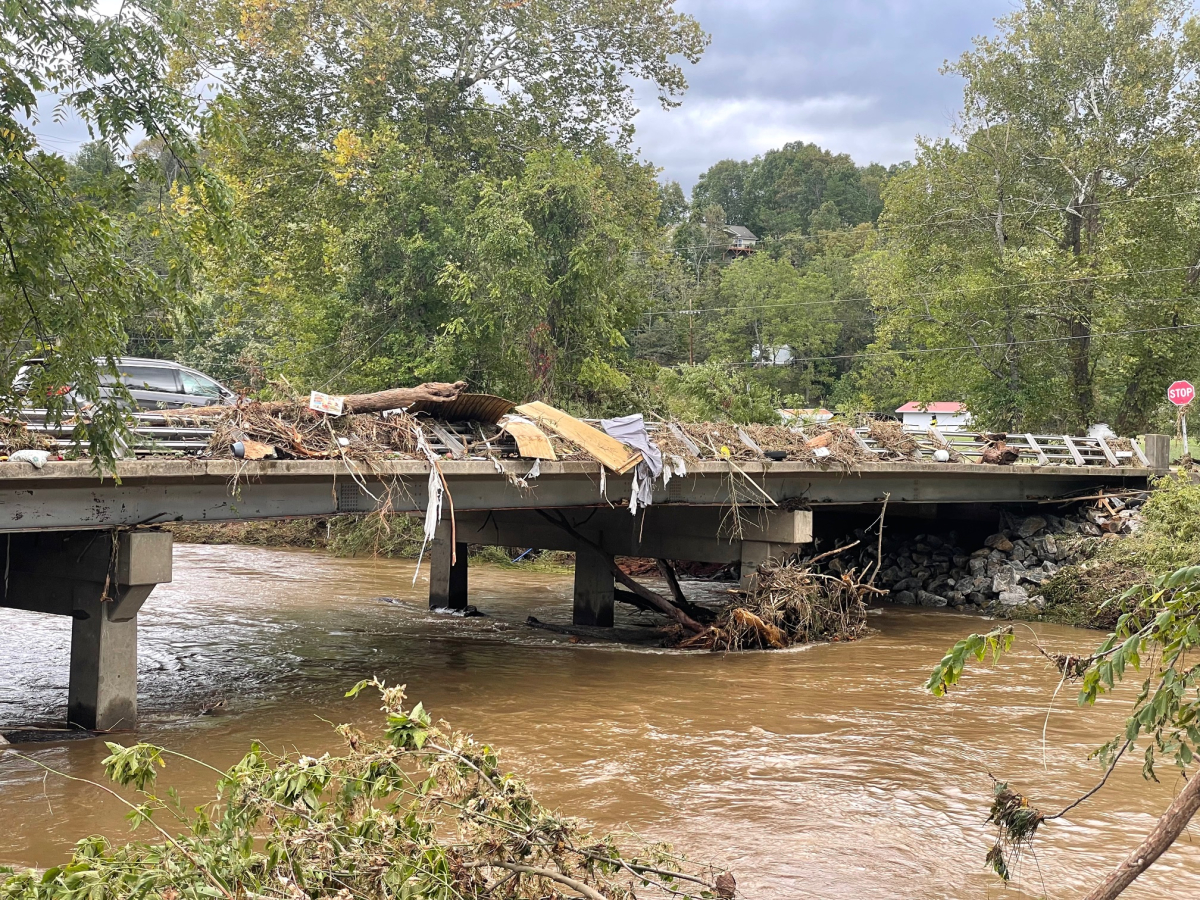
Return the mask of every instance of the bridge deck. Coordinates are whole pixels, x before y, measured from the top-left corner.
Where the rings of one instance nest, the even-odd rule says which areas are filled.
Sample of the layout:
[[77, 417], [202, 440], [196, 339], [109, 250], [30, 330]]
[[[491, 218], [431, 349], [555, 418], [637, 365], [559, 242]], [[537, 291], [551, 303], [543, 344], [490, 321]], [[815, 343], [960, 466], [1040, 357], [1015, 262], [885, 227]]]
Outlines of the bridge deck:
[[[388, 505], [397, 513], [425, 510], [430, 467], [425, 462], [391, 461], [352, 470], [341, 461], [241, 461], [237, 460], [131, 460], [117, 464], [116, 478], [99, 476], [89, 461], [53, 461], [39, 471], [24, 463], [0, 463], [0, 532], [97, 528], [176, 521], [224, 521], [369, 512]], [[654, 504], [720, 506], [790, 501], [821, 505], [875, 503], [888, 494], [892, 503], [1023, 503], [1145, 486], [1153, 471], [1143, 467], [997, 466], [963, 463], [864, 463], [849, 468], [786, 462], [691, 462], [686, 475], [655, 484]], [[500, 472], [492, 461], [442, 461], [440, 465], [456, 511], [589, 507], [629, 501], [632, 477], [608, 474], [602, 481], [600, 465], [593, 462], [542, 462], [537, 478], [528, 477], [533, 466], [528, 460], [505, 460]]]

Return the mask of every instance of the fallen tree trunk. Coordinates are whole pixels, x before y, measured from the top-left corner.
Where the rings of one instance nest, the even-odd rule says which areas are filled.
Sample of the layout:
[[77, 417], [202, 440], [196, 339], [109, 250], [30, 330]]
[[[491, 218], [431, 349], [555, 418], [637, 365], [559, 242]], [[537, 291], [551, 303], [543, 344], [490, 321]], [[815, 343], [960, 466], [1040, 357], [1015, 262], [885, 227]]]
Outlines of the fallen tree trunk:
[[690, 601], [682, 589], [673, 565], [666, 559], [656, 559], [656, 566], [671, 590], [675, 605], [697, 620], [709, 623], [715, 618], [711, 611]]
[[640, 584], [625, 573], [616, 562], [615, 556], [571, 526], [561, 514], [553, 516], [543, 510], [538, 509], [539, 515], [561, 528], [581, 543], [585, 544], [601, 555], [612, 572], [616, 581], [647, 602], [658, 612], [675, 621], [689, 631], [701, 634], [707, 627], [698, 622], [685, 611], [666, 598]]
[[[372, 393], [346, 395], [343, 399], [343, 414], [357, 414], [377, 412], [408, 407], [419, 401], [434, 402], [449, 402], [455, 400], [467, 387], [467, 383], [461, 381], [454, 383], [427, 383], [409, 388], [396, 388]], [[162, 411], [163, 416], [200, 417], [211, 417], [228, 413], [235, 407], [227, 406], [211, 406]], [[258, 403], [258, 409], [270, 415], [308, 408], [304, 401], [270, 401]]]
[[1160, 819], [1156, 826], [1120, 866], [1110, 874], [1100, 885], [1087, 895], [1086, 900], [1112, 900], [1118, 896], [1143, 872], [1161, 856], [1182, 833], [1200, 806], [1200, 777], [1192, 776]]

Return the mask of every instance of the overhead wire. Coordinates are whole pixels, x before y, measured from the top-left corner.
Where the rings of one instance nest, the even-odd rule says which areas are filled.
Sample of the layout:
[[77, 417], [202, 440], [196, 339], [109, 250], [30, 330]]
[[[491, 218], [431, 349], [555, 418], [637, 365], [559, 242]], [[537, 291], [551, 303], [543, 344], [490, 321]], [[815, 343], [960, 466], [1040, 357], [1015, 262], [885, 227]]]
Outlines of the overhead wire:
[[955, 346], [900, 349], [820, 356], [795, 357], [785, 363], [777, 364], [754, 362], [732, 362], [727, 364], [732, 366], [773, 367], [784, 368], [800, 363], [921, 354], [972, 351], [990, 348], [1025, 346], [1140, 334], [1182, 331], [1200, 328], [1200, 322], [1180, 325], [1163, 326], [1108, 332], [1093, 332], [1088, 334], [1013, 341], [1001, 341]]
[[[887, 299], [895, 301], [914, 299], [926, 299], [951, 294], [976, 293], [988, 293], [1032, 287], [1041, 287], [1059, 284], [1072, 284], [1097, 280], [1190, 271], [1195, 267], [1189, 266], [1178, 266], [1110, 273], [1103, 273], [1067, 278], [1047, 279], [991, 285], [940, 289], [931, 291], [899, 295]], [[690, 310], [656, 310], [645, 313], [648, 317], [671, 315], [694, 315], [703, 313], [814, 306], [854, 302], [871, 303], [873, 298], [865, 297], [833, 298], [815, 301], [787, 302], [741, 306], [701, 307]], [[1191, 298], [1183, 297], [1153, 298], [1163, 302]]]

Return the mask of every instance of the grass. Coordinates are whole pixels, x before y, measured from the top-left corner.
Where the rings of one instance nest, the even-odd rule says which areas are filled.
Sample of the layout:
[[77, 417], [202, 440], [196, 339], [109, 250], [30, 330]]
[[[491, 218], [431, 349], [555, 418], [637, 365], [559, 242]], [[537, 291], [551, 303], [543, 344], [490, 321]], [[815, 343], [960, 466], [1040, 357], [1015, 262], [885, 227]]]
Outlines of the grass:
[[[251, 545], [268, 548], [296, 548], [322, 550], [341, 557], [376, 556], [391, 558], [416, 558], [423, 538], [421, 518], [369, 515], [365, 516], [337, 516], [315, 519], [292, 519], [225, 523], [188, 523], [168, 526], [179, 543]], [[534, 551], [519, 562], [513, 562], [527, 548], [508, 548], [489, 546], [472, 547], [471, 559], [505, 568], [541, 573], [560, 574], [572, 571], [574, 554], [562, 551]]]

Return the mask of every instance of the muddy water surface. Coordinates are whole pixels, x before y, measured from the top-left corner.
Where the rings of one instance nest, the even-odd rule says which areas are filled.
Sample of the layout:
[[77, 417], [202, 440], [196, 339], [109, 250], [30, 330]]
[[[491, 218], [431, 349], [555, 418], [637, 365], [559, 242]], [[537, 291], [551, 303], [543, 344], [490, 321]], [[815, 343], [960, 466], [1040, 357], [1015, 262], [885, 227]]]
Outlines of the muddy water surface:
[[[177, 546], [174, 583], [157, 588], [141, 614], [141, 737], [223, 766], [238, 758], [251, 739], [311, 753], [337, 747], [326, 720], [372, 723], [376, 704], [341, 698], [349, 684], [371, 674], [403, 683], [435, 713], [503, 748], [507, 766], [528, 776], [545, 800], [608, 827], [626, 825], [733, 868], [746, 897], [896, 898], [1079, 897], [1147, 831], [1179, 785], [1144, 783], [1134, 761], [1120, 767], [1103, 793], [1046, 832], [1007, 893], [982, 867], [990, 832], [982, 823], [990, 794], [987, 771], [1006, 775], [1051, 811], [1089, 788], [1101, 773], [1085, 757], [1120, 725], [1126, 705], [1122, 699], [1081, 711], [1064, 695], [1050, 717], [1043, 769], [1041, 733], [1056, 676], [1025, 642], [999, 668], [974, 672], [953, 698], [936, 702], [920, 689], [930, 668], [953, 641], [987, 623], [939, 611], [883, 610], [871, 615], [877, 633], [859, 643], [730, 656], [584, 646], [519, 625], [528, 615], [565, 623], [569, 618], [570, 577], [473, 567], [471, 601], [492, 615], [483, 619], [449, 619], [426, 612], [424, 586], [411, 587], [412, 561], [340, 560], [318, 554], [217, 546]], [[47, 865], [64, 859], [73, 841], [89, 833], [124, 836], [123, 809], [97, 789], [56, 778], [9, 751], [0, 753], [0, 863]], [[69, 621], [0, 609], [0, 727], [63, 717], [67, 690]], [[1128, 897], [1200, 897], [1200, 846], [1181, 842]], [[20, 748], [44, 764], [73, 775], [97, 779], [105, 749], [98, 740]], [[1068, 628], [1038, 627], [1046, 640], [1067, 650], [1096, 644], [1098, 635]], [[204, 800], [209, 777], [172, 763], [165, 780]], [[201, 717], [198, 711], [223, 697], [226, 713]]]

